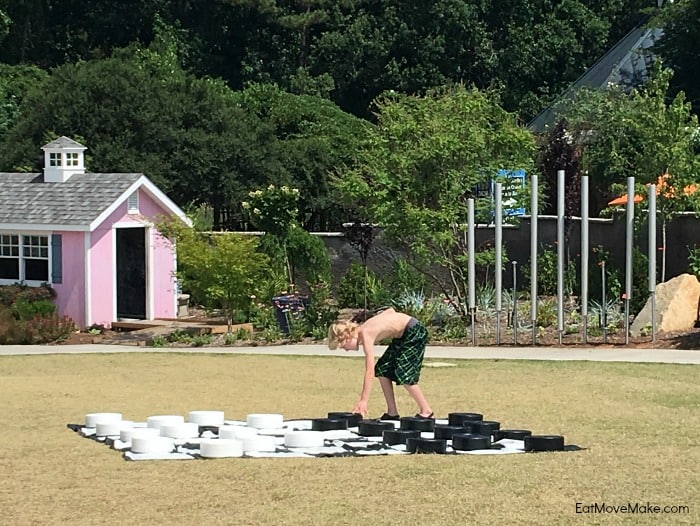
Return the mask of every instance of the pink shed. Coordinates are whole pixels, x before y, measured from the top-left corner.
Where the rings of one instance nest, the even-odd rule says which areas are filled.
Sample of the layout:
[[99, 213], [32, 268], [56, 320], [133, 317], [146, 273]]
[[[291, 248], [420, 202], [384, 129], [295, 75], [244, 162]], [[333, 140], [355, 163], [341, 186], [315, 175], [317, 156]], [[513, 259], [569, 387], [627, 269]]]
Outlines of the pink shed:
[[[65, 136], [44, 145], [45, 165], [44, 174], [0, 173], [0, 271], [0, 284], [22, 283], [34, 287], [48, 282], [55, 290], [58, 313], [71, 317], [82, 328], [97, 324], [109, 327], [115, 321], [129, 319], [175, 318], [177, 314], [176, 250], [172, 243], [158, 232], [156, 224], [164, 217], [175, 217], [187, 224], [192, 225], [182, 210], [143, 174], [123, 173], [86, 173], [84, 167], [83, 146]], [[17, 255], [16, 260], [2, 259], [5, 254]]]

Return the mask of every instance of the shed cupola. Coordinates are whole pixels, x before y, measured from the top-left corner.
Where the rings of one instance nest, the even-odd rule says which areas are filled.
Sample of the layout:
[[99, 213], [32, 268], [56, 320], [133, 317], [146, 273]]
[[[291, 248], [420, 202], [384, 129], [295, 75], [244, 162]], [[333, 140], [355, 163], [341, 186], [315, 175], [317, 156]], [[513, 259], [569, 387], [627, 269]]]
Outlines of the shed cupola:
[[84, 152], [87, 148], [79, 143], [67, 137], [63, 136], [50, 142], [42, 147], [44, 151], [44, 182], [65, 182], [73, 175], [85, 173], [84, 156]]

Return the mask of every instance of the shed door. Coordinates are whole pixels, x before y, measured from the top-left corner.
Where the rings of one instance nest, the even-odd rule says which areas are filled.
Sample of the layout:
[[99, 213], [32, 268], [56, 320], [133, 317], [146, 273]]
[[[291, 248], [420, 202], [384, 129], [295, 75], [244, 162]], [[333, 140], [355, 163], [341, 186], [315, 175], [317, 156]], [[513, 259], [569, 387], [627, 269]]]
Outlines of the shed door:
[[116, 274], [117, 318], [146, 319], [146, 228], [122, 228], [116, 230]]

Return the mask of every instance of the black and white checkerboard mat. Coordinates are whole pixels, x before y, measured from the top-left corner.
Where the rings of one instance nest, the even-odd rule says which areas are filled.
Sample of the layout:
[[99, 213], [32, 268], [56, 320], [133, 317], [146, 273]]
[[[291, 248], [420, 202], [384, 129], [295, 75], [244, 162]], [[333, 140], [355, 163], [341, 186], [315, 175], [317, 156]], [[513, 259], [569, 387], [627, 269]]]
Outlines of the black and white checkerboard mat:
[[[98, 436], [96, 428], [80, 424], [68, 424], [67, 427], [83, 437], [103, 443], [111, 449], [122, 453], [124, 459], [136, 461], [143, 460], [188, 460], [206, 458], [239, 457], [250, 458], [297, 457], [356, 457], [382, 455], [403, 455], [415, 453], [436, 453], [456, 455], [491, 455], [518, 454], [527, 452], [524, 439], [504, 438], [495, 433], [490, 436], [489, 444], [487, 448], [466, 450], [453, 447], [451, 439], [440, 440], [435, 438], [435, 431], [420, 431], [418, 448], [415, 442], [410, 447], [405, 443], [391, 444], [380, 434], [376, 436], [360, 435], [358, 426], [324, 431], [311, 430], [314, 419], [292, 419], [283, 421], [282, 427], [266, 429], [251, 428], [246, 421], [234, 420], [225, 420], [223, 426], [229, 431], [236, 425], [241, 431], [246, 430], [245, 439], [241, 441], [245, 446], [236, 451], [210, 456], [202, 452], [202, 444], [206, 442], [211, 444], [218, 440], [220, 426], [198, 426], [197, 436], [185, 438], [173, 438], [166, 448], [148, 452], [133, 452], [131, 440], [121, 440], [121, 435]], [[322, 441], [311, 447], [290, 447], [288, 437], [293, 432], [298, 438], [300, 430], [322, 436]], [[448, 425], [448, 419], [434, 419], [434, 429]], [[148, 427], [147, 422], [129, 422], [129, 426], [135, 429]], [[402, 428], [400, 421], [383, 421], [382, 424], [391, 424], [397, 430]], [[563, 451], [573, 451], [583, 449], [572, 445], [565, 445]], [[260, 448], [256, 441], [256, 437], [266, 445]], [[433, 445], [439, 446], [431, 451]]]

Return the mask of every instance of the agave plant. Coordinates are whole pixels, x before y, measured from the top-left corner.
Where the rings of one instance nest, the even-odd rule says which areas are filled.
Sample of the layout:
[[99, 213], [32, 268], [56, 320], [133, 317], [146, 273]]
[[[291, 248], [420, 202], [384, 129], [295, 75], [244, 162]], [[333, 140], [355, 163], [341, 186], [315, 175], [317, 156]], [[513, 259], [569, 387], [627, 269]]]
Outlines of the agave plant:
[[484, 283], [477, 288], [475, 302], [477, 310], [486, 313], [494, 312], [495, 307], [496, 291], [494, 286], [489, 283]]
[[457, 310], [451, 302], [441, 297], [434, 297], [429, 298], [425, 305], [426, 313], [430, 318], [429, 320], [432, 325], [440, 326], [444, 326], [450, 319], [458, 316]]
[[396, 299], [392, 301], [392, 305], [398, 310], [417, 317], [424, 309], [425, 305], [425, 295], [423, 291], [414, 291], [404, 290], [404, 292]]
[[613, 298], [607, 301], [604, 307], [600, 302], [593, 300], [590, 301], [589, 316], [589, 323], [593, 326], [603, 329], [603, 324], [605, 324], [605, 328], [609, 330], [617, 328], [621, 326], [624, 320], [624, 314], [621, 309], [619, 301]]

